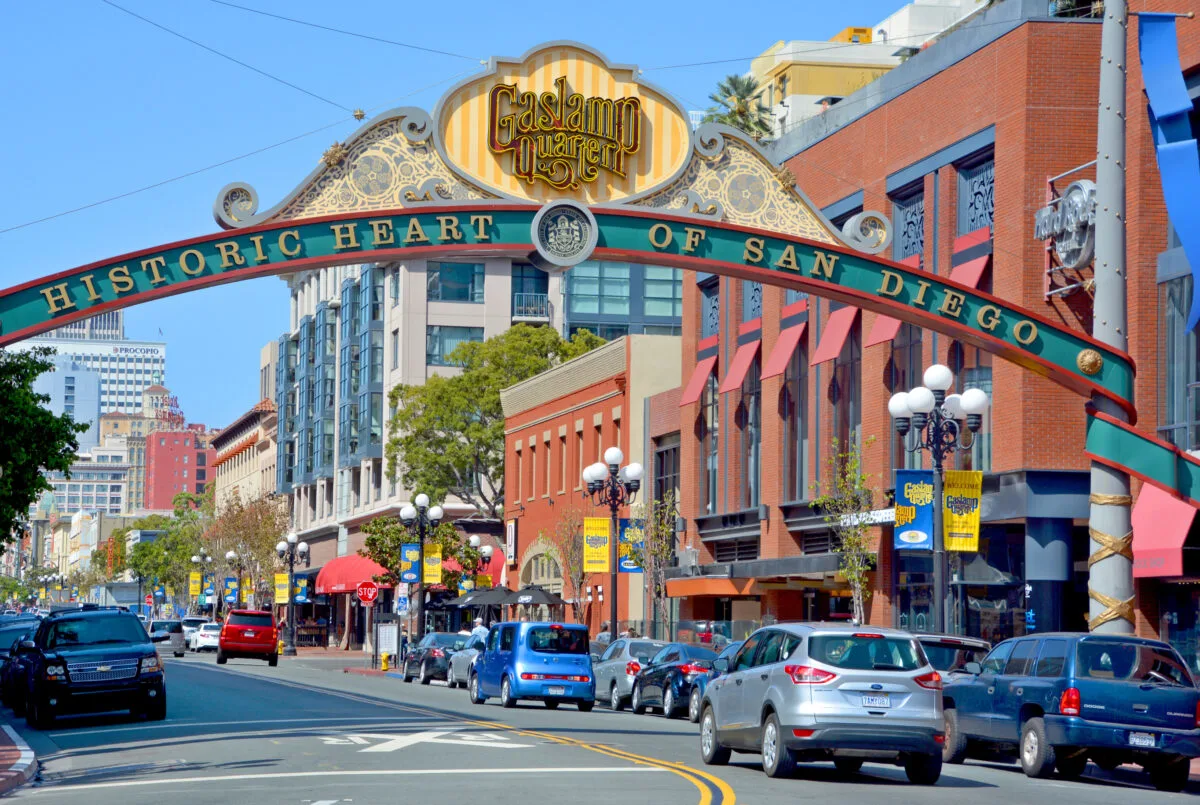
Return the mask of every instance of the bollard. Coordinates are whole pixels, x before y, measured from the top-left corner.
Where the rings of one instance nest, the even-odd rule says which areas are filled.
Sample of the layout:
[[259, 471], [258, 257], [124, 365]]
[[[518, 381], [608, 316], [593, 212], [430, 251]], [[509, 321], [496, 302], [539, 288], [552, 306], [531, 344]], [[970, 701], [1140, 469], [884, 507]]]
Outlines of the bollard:
[[383, 653], [381, 661], [381, 670], [386, 673], [389, 669], [389, 662], [388, 664], [389, 654]]
[[284, 642], [282, 638], [279, 638], [277, 646], [277, 653], [282, 655], [284, 651]]

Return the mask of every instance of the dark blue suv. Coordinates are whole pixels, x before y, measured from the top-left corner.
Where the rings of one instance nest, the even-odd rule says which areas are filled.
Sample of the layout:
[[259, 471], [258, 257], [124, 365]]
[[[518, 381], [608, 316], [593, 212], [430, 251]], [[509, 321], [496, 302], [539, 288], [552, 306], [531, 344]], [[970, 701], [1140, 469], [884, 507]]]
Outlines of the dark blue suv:
[[1048, 777], [1056, 768], [1062, 777], [1073, 778], [1082, 775], [1089, 759], [1107, 770], [1129, 762], [1143, 765], [1158, 790], [1181, 791], [1188, 782], [1190, 759], [1200, 755], [1200, 695], [1183, 660], [1171, 646], [1158, 641], [1118, 635], [1051, 633], [1011, 639], [996, 645], [981, 663], [967, 663], [963, 672], [950, 678], [944, 686], [945, 741], [944, 761], [958, 764], [971, 753], [1015, 753], [1028, 777]]

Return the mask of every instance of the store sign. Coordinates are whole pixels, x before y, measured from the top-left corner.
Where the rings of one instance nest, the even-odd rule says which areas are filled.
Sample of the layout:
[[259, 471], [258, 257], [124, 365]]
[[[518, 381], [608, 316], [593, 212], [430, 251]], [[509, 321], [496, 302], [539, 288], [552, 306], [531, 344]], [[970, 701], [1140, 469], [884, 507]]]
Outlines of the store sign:
[[1035, 215], [1035, 238], [1044, 241], [1053, 241], [1055, 253], [1063, 267], [1071, 269], [1083, 268], [1090, 263], [1094, 255], [1095, 233], [1096, 186], [1091, 180], [1080, 180], [1071, 184], [1060, 198], [1037, 211]]
[[517, 520], [511, 519], [506, 522], [506, 540], [505, 551], [506, 561], [509, 566], [514, 565], [516, 561], [517, 531]]
[[979, 547], [982, 471], [961, 471], [947, 470], [944, 475], [943, 502], [943, 520], [944, 542], [946, 551], [977, 552]]
[[583, 534], [584, 548], [583, 567], [584, 573], [606, 573], [611, 572], [609, 558], [610, 524], [608, 518], [598, 517], [585, 517], [583, 521]]
[[933, 470], [896, 470], [895, 474], [894, 545], [895, 550], [916, 550], [931, 551], [933, 547]]

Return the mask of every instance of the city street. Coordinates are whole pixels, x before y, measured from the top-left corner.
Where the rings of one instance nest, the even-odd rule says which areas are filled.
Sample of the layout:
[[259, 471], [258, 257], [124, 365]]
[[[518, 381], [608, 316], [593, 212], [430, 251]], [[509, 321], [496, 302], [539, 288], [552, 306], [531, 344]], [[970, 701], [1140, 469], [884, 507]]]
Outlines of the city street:
[[1013, 765], [973, 763], [947, 769], [935, 789], [912, 786], [899, 768], [867, 764], [862, 774], [843, 779], [828, 763], [801, 767], [793, 780], [771, 781], [761, 773], [757, 756], [739, 756], [726, 768], [704, 767], [700, 760], [694, 724], [602, 709], [583, 714], [568, 706], [552, 712], [533, 702], [508, 711], [495, 702], [473, 707], [465, 691], [341, 673], [347, 658], [300, 658], [271, 669], [262, 663], [235, 660], [219, 669], [211, 656], [168, 660], [169, 719], [160, 723], [134, 722], [123, 716], [66, 718], [45, 734], [28, 730], [21, 719], [12, 722], [39, 755], [41, 774], [10, 797], [37, 803], [103, 803], [317, 803], [452, 800], [524, 804], [535, 790], [540, 801], [584, 803], [640, 802], [725, 805], [783, 800], [914, 803], [971, 801], [975, 805], [1069, 799], [1098, 805], [1127, 803], [1133, 793], [1144, 803], [1168, 802], [1183, 796], [1154, 793], [1133, 773], [1108, 775], [1091, 766], [1084, 781], [1029, 780]]

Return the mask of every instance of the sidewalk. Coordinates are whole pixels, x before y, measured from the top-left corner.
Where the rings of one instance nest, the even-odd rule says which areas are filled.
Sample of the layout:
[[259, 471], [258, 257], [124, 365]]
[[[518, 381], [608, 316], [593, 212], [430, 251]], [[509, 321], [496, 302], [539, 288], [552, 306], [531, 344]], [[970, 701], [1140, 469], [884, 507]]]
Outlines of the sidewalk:
[[31, 780], [37, 771], [38, 763], [34, 752], [12, 726], [3, 723], [0, 727], [0, 797]]

